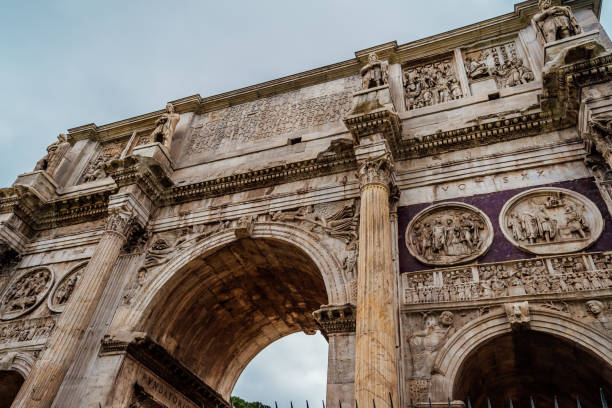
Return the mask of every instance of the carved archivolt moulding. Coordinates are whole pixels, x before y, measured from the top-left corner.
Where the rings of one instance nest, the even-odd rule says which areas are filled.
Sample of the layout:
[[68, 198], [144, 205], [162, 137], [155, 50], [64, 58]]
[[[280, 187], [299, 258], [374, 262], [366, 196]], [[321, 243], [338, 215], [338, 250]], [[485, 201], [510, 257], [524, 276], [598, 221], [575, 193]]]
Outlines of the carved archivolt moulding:
[[87, 264], [86, 262], [77, 266], [67, 273], [58, 283], [52, 293], [47, 299], [47, 305], [50, 310], [57, 313], [62, 313], [80, 278], [82, 273]]
[[493, 239], [493, 227], [488, 217], [481, 211], [475, 207], [467, 204], [456, 202], [437, 204], [427, 208], [416, 215], [409, 224], [405, 236], [406, 245], [411, 254], [421, 262], [428, 265], [453, 265], [468, 262], [482, 256], [489, 248]]
[[53, 285], [54, 279], [53, 272], [47, 268], [38, 268], [20, 273], [10, 285], [3, 295], [0, 301], [0, 320], [7, 320], [13, 319], [23, 315], [31, 311], [41, 303]]
[[502, 231], [506, 238], [514, 245], [522, 250], [534, 254], [560, 254], [580, 251], [592, 245], [599, 237], [603, 231], [604, 221], [600, 212], [596, 205], [590, 200], [578, 193], [565, 189], [546, 187], [526, 191], [515, 196], [504, 205], [500, 214], [499, 220]]

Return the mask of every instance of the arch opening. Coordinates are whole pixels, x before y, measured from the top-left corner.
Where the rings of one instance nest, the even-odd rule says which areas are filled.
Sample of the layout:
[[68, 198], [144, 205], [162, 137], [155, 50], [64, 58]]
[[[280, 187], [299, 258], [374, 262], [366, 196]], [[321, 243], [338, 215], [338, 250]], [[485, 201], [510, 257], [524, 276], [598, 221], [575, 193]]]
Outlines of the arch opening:
[[0, 373], [0, 408], [10, 408], [22, 385], [24, 381], [24, 377], [19, 373], [15, 371], [3, 370]]
[[520, 331], [503, 334], [482, 344], [468, 355], [458, 371], [453, 389], [453, 397], [467, 402], [469, 398], [474, 408], [487, 407], [487, 397], [493, 406], [508, 406], [511, 398], [515, 408], [529, 408], [532, 396], [536, 407], [553, 407], [555, 395], [560, 406], [575, 407], [578, 396], [583, 407], [600, 407], [599, 389], [612, 390], [612, 368], [604, 361], [570, 341], [549, 334], [533, 331]]
[[269, 238], [245, 238], [229, 243], [192, 260], [174, 274], [158, 292], [152, 302], [141, 328], [201, 379], [228, 400], [238, 378], [249, 362], [264, 348], [275, 341], [296, 332], [316, 333], [318, 327], [312, 315], [315, 310], [328, 303], [328, 295], [322, 274], [313, 261], [302, 249], [288, 242]]

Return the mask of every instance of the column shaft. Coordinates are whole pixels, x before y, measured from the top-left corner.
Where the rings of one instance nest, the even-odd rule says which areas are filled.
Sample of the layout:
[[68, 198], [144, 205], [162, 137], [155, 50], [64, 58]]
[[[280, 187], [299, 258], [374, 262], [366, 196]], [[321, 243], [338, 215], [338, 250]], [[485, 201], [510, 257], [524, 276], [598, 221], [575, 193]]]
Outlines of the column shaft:
[[[82, 336], [88, 326], [122, 248], [126, 241], [126, 222], [107, 222], [107, 229], [82, 275], [81, 279], [70, 299], [68, 306], [59, 318], [56, 327], [47, 343], [49, 347], [44, 351], [22, 386], [12, 406], [14, 408], [46, 408], [50, 407], [76, 353]], [[118, 224], [123, 231], [117, 232]], [[61, 402], [56, 406], [62, 406]]]
[[361, 193], [361, 209], [359, 250], [358, 293], [356, 338], [355, 398], [361, 407], [371, 408], [374, 399], [378, 408], [389, 406], [389, 392], [393, 395], [394, 403], [397, 403], [397, 370], [394, 321], [393, 277], [391, 230], [389, 214], [389, 188], [380, 182], [363, 185]]

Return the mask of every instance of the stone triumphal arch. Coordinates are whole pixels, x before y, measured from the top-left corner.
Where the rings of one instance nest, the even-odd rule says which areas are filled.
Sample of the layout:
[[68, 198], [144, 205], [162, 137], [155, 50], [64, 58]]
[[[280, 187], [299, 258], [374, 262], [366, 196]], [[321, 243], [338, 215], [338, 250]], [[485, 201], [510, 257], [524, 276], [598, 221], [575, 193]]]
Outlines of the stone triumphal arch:
[[232, 387], [250, 360], [268, 344], [291, 333], [321, 331], [329, 343], [327, 405], [391, 407], [428, 407], [499, 406], [511, 399], [519, 406], [553, 406], [555, 397], [563, 407], [580, 399], [586, 407], [597, 406], [612, 388], [612, 43], [598, 22], [601, 0], [527, 1], [516, 4], [512, 13], [409, 44], [386, 43], [355, 53], [354, 59], [205, 99], [197, 95], [169, 102], [165, 109], [110, 124], [79, 126], [59, 136], [30, 173], [18, 175], [12, 186], [0, 189], [0, 407], [228, 407]]

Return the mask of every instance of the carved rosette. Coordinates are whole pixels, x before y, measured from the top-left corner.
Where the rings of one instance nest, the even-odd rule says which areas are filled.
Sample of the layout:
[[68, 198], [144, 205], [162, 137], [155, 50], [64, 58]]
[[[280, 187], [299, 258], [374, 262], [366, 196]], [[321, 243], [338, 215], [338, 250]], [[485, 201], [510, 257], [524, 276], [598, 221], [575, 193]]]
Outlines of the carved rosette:
[[454, 265], [469, 262], [485, 254], [492, 244], [494, 234], [492, 225], [488, 217], [481, 211], [473, 206], [458, 202], [450, 202], [431, 206], [417, 214], [411, 221], [406, 229], [405, 242], [410, 254], [421, 262], [428, 265]]
[[43, 300], [53, 285], [54, 279], [53, 272], [47, 268], [38, 268], [21, 273], [17, 277], [4, 293], [0, 302], [0, 320], [10, 320], [23, 315], [35, 309]]
[[134, 231], [137, 226], [137, 222], [132, 210], [125, 206], [121, 206], [119, 207], [114, 207], [109, 209], [109, 215], [106, 221], [105, 230], [107, 232], [114, 233], [121, 236], [126, 240], [128, 240], [130, 236]]
[[503, 234], [513, 245], [526, 252], [540, 255], [569, 253], [580, 251], [595, 243], [603, 231], [604, 223], [601, 213], [594, 203], [580, 194], [566, 189], [546, 187], [526, 191], [515, 196], [506, 203], [500, 214], [499, 221]]
[[65, 306], [76, 287], [83, 271], [87, 264], [83, 263], [67, 273], [58, 283], [52, 293], [47, 299], [47, 305], [50, 310], [57, 313], [63, 312]]
[[394, 168], [391, 156], [388, 154], [382, 155], [384, 156], [366, 160], [360, 167], [359, 172], [360, 188], [363, 189], [369, 186], [376, 185], [382, 186], [390, 191], [394, 178]]

